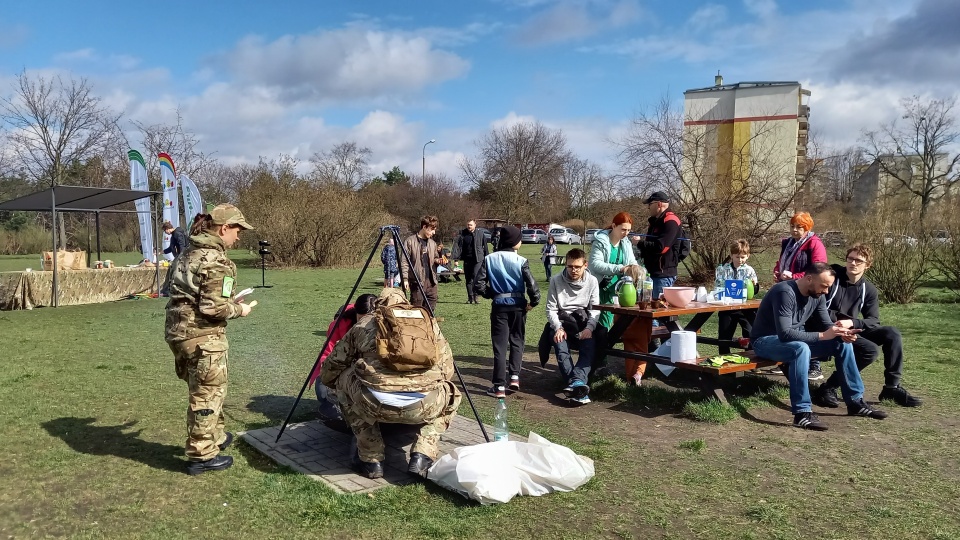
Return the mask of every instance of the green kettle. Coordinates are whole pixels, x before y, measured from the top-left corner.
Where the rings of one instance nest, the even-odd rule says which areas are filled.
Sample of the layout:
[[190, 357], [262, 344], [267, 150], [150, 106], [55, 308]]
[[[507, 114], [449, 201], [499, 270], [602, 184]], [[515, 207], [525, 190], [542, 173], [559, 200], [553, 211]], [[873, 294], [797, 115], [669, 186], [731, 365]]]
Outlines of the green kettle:
[[627, 276], [621, 276], [617, 284], [616, 289], [619, 305], [623, 307], [632, 307], [636, 305], [637, 301], [637, 290], [631, 277]]

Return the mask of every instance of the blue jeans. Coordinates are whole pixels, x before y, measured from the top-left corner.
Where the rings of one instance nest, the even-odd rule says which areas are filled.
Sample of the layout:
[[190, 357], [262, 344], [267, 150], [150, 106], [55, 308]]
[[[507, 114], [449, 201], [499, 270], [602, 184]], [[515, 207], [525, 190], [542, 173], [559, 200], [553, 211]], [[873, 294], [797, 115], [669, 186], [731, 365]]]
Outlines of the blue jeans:
[[855, 359], [852, 345], [837, 338], [827, 341], [820, 341], [810, 344], [798, 341], [781, 342], [777, 335], [756, 338], [752, 343], [754, 351], [761, 357], [786, 363], [789, 368], [784, 372], [788, 379], [790, 391], [791, 409], [794, 414], [812, 411], [812, 406], [807, 379], [811, 356], [823, 357], [832, 355], [835, 359], [837, 371], [843, 373], [839, 383], [844, 401], [849, 404], [862, 398], [864, 387]]
[[552, 275], [552, 264], [548, 262], [544, 262], [544, 265], [547, 282], [551, 279]]
[[[560, 371], [565, 383], [571, 384], [575, 381], [580, 381], [586, 384], [588, 380], [595, 349], [595, 340], [592, 338], [578, 341], [575, 337], [568, 335], [567, 339], [559, 343], [554, 343], [554, 350], [556, 354]], [[579, 358], [574, 366], [570, 350], [570, 341], [572, 340], [579, 345]]]
[[319, 413], [326, 419], [333, 420], [342, 418], [341, 414], [335, 394], [318, 379], [315, 384], [315, 388], [319, 404]]
[[[655, 300], [659, 299], [660, 295], [663, 291], [664, 287], [668, 287], [673, 286], [677, 278], [675, 276], [671, 277], [664, 277], [658, 278], [652, 277], [653, 284], [652, 299]], [[659, 320], [654, 319], [653, 326], [659, 326], [660, 324]]]

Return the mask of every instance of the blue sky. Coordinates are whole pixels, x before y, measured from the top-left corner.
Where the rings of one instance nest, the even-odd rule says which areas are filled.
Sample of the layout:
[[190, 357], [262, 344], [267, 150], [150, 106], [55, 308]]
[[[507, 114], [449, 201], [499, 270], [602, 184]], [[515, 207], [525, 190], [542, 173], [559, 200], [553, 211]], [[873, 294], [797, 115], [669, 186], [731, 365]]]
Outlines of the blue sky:
[[895, 116], [898, 99], [915, 94], [940, 97], [956, 95], [960, 72], [960, 33], [952, 27], [960, 18], [960, 2], [949, 0], [852, 0], [684, 2], [653, 0], [519, 0], [387, 2], [164, 2], [152, 10], [142, 3], [83, 2], [49, 0], [42, 2], [7, 2], [0, 14], [0, 91], [8, 95], [11, 78], [22, 69], [46, 75], [61, 73], [88, 78], [106, 102], [130, 118], [148, 123], [171, 122], [178, 107], [188, 128], [202, 139], [203, 150], [230, 164], [289, 154], [303, 160], [342, 141], [354, 141], [371, 149], [374, 173], [399, 165], [410, 173], [419, 173], [422, 145], [431, 138], [438, 141], [427, 148], [427, 170], [459, 178], [458, 161], [475, 153], [475, 141], [492, 128], [523, 120], [537, 120], [563, 130], [574, 153], [614, 169], [617, 141], [635, 112], [667, 96], [681, 104], [683, 90], [711, 85], [718, 69], [727, 83], [751, 80], [797, 80], [813, 90], [811, 123], [823, 142], [837, 146], [855, 144], [861, 132]]

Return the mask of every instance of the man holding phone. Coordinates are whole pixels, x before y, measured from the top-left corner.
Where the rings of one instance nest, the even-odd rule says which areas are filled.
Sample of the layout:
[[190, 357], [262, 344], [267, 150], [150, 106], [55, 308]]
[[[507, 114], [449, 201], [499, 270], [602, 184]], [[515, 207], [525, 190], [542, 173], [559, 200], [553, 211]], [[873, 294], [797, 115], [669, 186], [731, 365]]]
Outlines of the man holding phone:
[[[835, 280], [836, 272], [827, 263], [811, 263], [806, 267], [804, 276], [800, 279], [783, 281], [774, 285], [762, 299], [751, 335], [753, 348], [760, 357], [783, 362], [783, 370], [789, 382], [791, 406], [794, 417], [793, 426], [822, 431], [828, 429], [812, 411], [812, 404], [807, 379], [807, 374], [811, 357], [834, 356], [840, 377], [839, 384], [849, 415], [883, 419], [888, 413], [870, 407], [863, 399], [864, 386], [856, 364], [852, 343], [856, 342], [859, 329], [848, 328], [841, 324], [834, 324], [828, 313], [826, 296]], [[806, 331], [808, 325], [827, 329], [821, 332]]]
[[[923, 404], [920, 399], [912, 395], [900, 385], [903, 363], [903, 351], [902, 336], [897, 328], [889, 326], [880, 326], [878, 295], [876, 287], [863, 277], [873, 260], [871, 247], [864, 244], [856, 244], [847, 249], [845, 265], [832, 265], [838, 277], [827, 295], [828, 312], [835, 324], [861, 332], [853, 346], [857, 367], [861, 371], [876, 360], [882, 349], [884, 361], [884, 386], [879, 396], [880, 400], [891, 400], [903, 407], [915, 407]], [[836, 392], [839, 387], [840, 373], [836, 372], [813, 393], [813, 401], [820, 406], [834, 408], [840, 407]]]

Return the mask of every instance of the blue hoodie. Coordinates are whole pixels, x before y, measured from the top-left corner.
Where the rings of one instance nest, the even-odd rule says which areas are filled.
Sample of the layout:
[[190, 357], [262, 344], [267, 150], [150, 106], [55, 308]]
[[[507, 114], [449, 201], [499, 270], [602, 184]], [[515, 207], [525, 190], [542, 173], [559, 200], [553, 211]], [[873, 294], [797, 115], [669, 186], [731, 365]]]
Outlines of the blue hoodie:
[[533, 277], [527, 260], [511, 249], [505, 249], [494, 253], [485, 257], [474, 282], [474, 290], [479, 295], [493, 300], [493, 311], [507, 311], [522, 310], [526, 308], [528, 302], [524, 296], [524, 288], [529, 297], [531, 307], [538, 306], [540, 299], [540, 292], [539, 287]]

